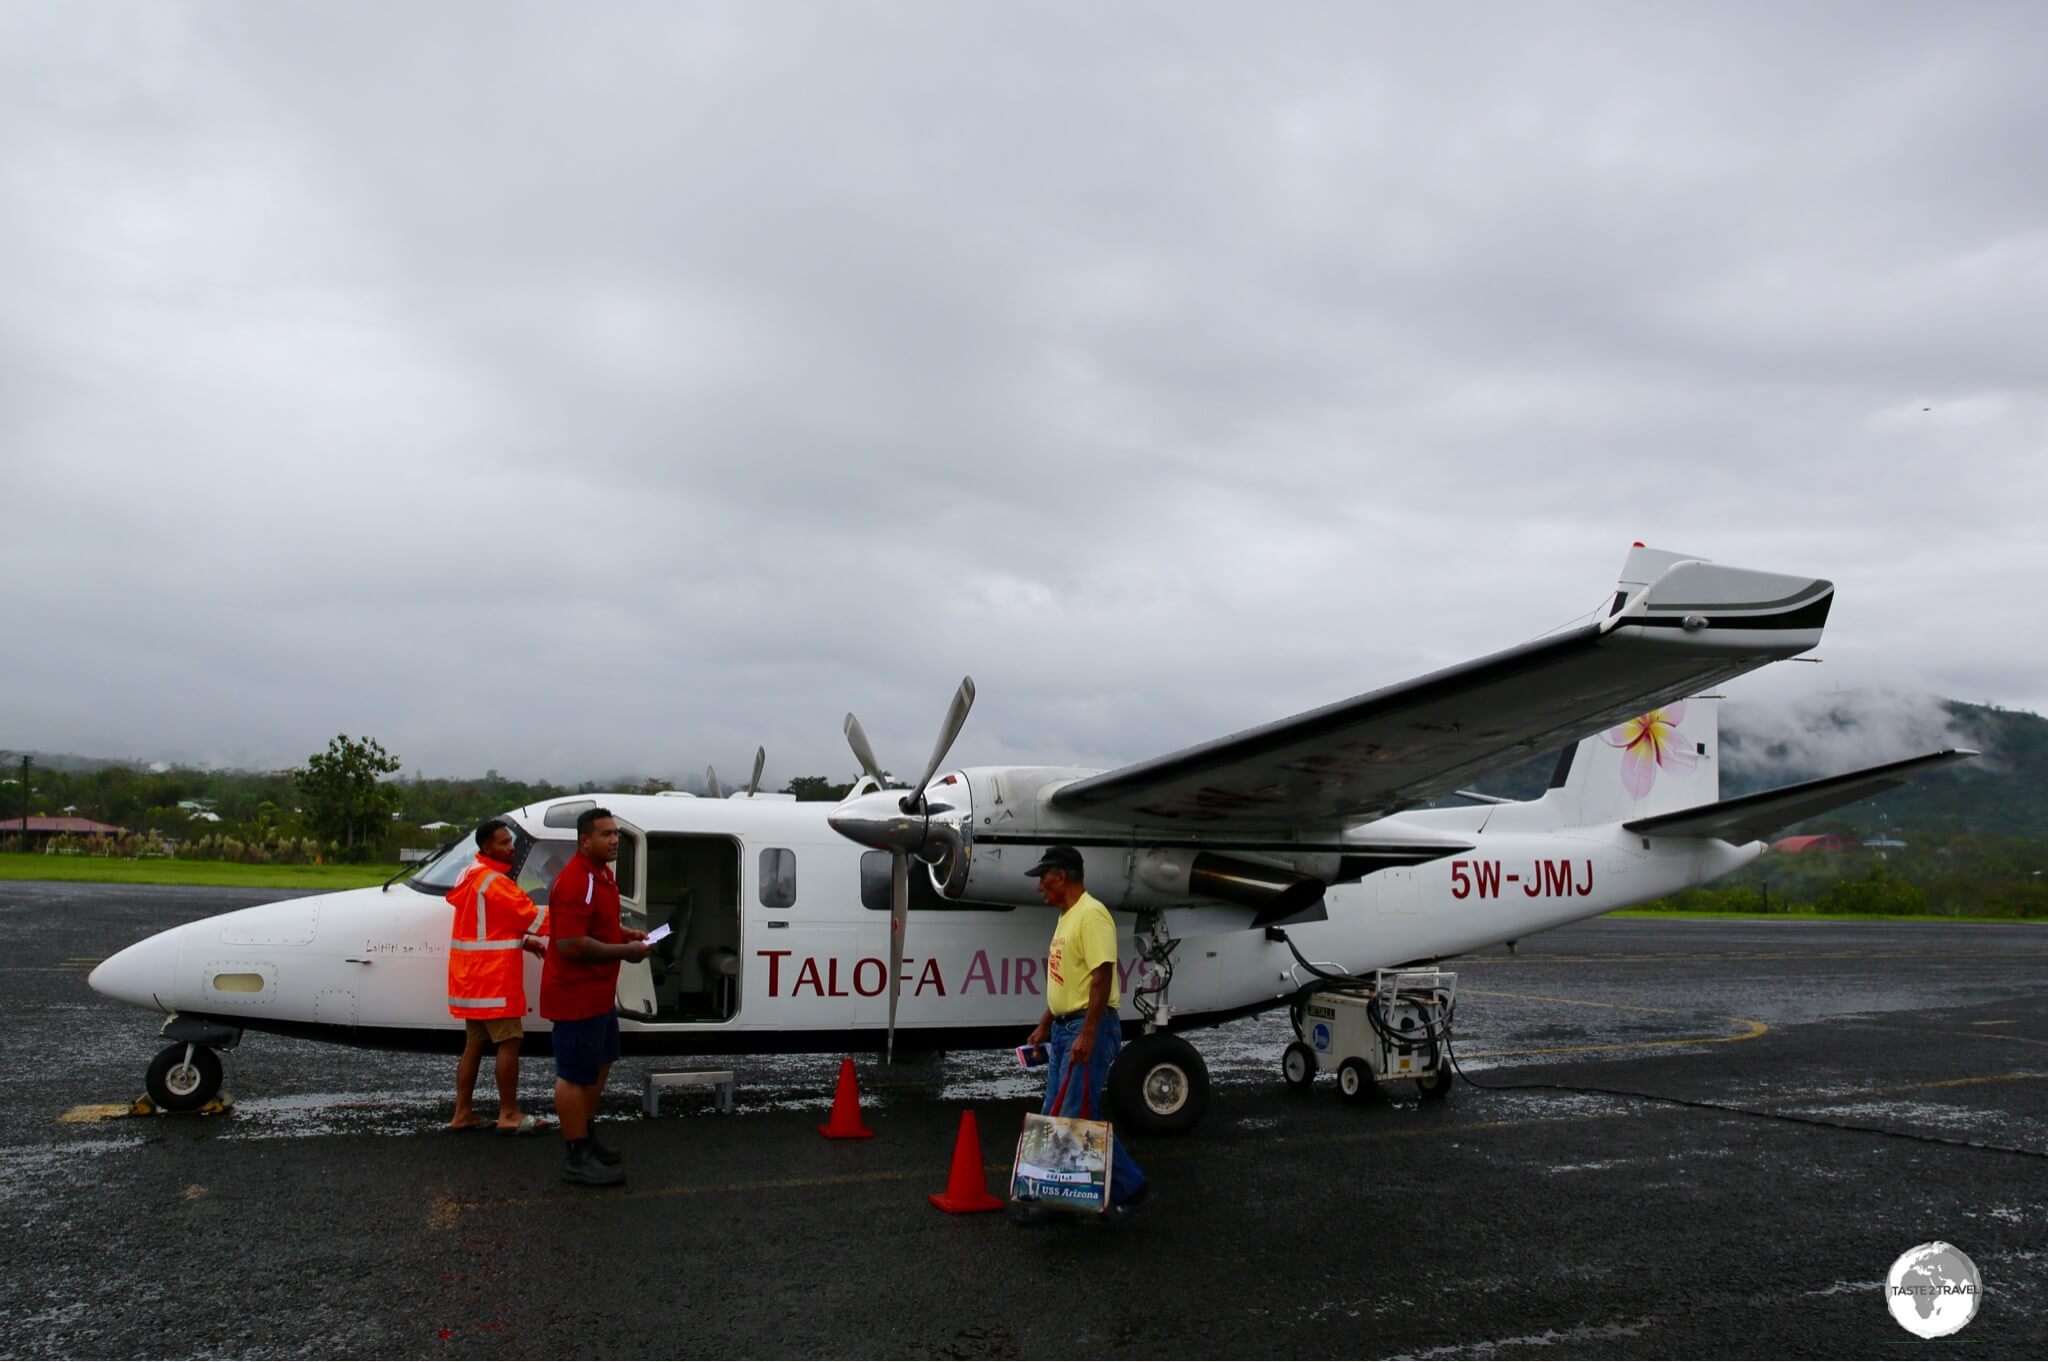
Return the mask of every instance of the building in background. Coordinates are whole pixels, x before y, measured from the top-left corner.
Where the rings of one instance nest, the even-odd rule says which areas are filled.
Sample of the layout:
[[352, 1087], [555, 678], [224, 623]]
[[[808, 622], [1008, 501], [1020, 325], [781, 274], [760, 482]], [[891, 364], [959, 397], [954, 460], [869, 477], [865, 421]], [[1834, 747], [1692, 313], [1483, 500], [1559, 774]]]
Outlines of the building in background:
[[1798, 854], [1821, 852], [1837, 852], [1858, 850], [1861, 845], [1857, 838], [1843, 834], [1824, 834], [1794, 836], [1781, 839], [1771, 844], [1770, 849], [1774, 852]]
[[128, 829], [80, 817], [54, 817], [32, 816], [27, 818], [0, 818], [0, 837], [25, 839], [25, 849], [35, 850], [42, 849], [53, 839], [60, 836], [83, 837], [111, 837], [124, 835]]

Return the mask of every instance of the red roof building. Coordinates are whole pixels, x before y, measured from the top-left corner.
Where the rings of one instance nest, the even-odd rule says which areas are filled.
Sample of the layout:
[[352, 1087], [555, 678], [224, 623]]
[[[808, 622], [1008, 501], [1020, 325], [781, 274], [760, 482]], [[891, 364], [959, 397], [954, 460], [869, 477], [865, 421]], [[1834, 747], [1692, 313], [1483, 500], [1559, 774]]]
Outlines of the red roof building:
[[79, 817], [52, 817], [30, 816], [25, 819], [18, 817], [0, 817], [0, 838], [19, 837], [25, 832], [29, 843], [45, 842], [57, 836], [87, 837], [96, 836], [118, 836], [126, 833], [127, 829]]
[[1855, 837], [1841, 834], [1795, 836], [1781, 839], [1771, 844], [1771, 851], [1791, 853], [1835, 852], [1859, 849], [1861, 844]]

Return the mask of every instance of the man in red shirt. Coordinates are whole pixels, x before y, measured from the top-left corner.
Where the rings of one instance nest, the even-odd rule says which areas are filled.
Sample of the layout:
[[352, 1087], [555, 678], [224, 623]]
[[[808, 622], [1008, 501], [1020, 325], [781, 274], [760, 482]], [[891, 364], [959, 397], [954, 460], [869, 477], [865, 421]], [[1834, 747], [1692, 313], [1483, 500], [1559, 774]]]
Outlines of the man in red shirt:
[[540, 1011], [551, 1023], [556, 1073], [555, 1104], [566, 1146], [565, 1179], [596, 1186], [615, 1185], [624, 1181], [621, 1156], [598, 1141], [592, 1128], [611, 1064], [621, 1055], [615, 996], [619, 963], [645, 961], [650, 953], [643, 932], [621, 927], [619, 890], [611, 868], [620, 847], [618, 826], [608, 809], [591, 808], [577, 819], [578, 849], [552, 884], [549, 902], [549, 944], [542, 972]]

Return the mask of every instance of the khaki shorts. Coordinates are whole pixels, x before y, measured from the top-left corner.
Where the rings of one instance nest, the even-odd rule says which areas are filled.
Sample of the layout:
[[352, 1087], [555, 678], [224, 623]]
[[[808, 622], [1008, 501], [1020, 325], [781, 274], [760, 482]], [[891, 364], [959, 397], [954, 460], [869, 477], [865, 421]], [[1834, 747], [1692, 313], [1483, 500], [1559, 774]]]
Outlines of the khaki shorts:
[[485, 1039], [493, 1046], [524, 1038], [523, 1019], [516, 1017], [486, 1019], [466, 1019], [466, 1035], [469, 1040]]

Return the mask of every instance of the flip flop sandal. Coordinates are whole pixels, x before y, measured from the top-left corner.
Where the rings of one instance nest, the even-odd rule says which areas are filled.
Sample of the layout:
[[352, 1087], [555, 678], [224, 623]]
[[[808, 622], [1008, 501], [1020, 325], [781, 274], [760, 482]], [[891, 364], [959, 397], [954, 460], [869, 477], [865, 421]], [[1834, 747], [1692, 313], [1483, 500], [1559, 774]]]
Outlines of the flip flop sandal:
[[442, 1128], [451, 1133], [472, 1133], [486, 1128], [488, 1123], [481, 1120], [462, 1125], [449, 1125]]
[[554, 1130], [554, 1123], [526, 1114], [515, 1127], [493, 1127], [499, 1136], [532, 1136], [550, 1133]]

